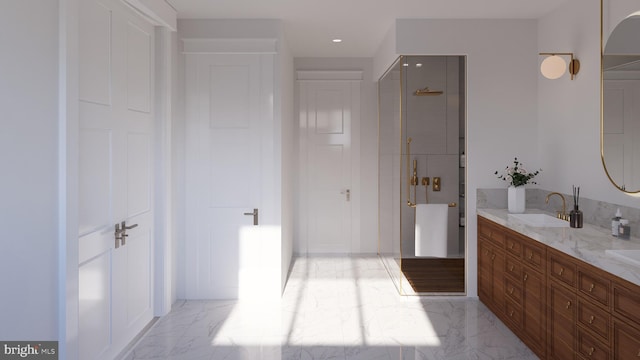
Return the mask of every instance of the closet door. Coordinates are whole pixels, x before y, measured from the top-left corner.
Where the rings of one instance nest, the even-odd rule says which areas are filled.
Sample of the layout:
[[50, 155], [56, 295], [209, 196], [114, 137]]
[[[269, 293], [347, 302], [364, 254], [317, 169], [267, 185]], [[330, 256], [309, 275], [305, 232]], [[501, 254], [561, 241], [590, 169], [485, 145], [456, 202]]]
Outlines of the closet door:
[[354, 195], [352, 183], [352, 122], [359, 114], [360, 102], [359, 98], [360, 86], [359, 81], [347, 81], [337, 80], [319, 81], [310, 81], [299, 81], [300, 117], [300, 142], [301, 146], [300, 163], [302, 178], [302, 198], [301, 205], [303, 224], [307, 224], [305, 236], [307, 241], [306, 248], [309, 253], [352, 253], [352, 199]]
[[[79, 109], [80, 113], [79, 158], [79, 348], [81, 359], [114, 358], [151, 320], [153, 315], [152, 300], [153, 202], [152, 134], [153, 84], [153, 27], [117, 0], [84, 0], [79, 2]], [[116, 239], [115, 225], [130, 227]]]
[[271, 263], [280, 257], [279, 236], [269, 237], [274, 228], [270, 222], [274, 215], [263, 199], [274, 195], [262, 190], [269, 189], [275, 176], [274, 168], [267, 166], [275, 156], [268, 145], [273, 137], [272, 123], [273, 83], [273, 55], [188, 54], [186, 61], [186, 105], [187, 111], [186, 130], [186, 256], [185, 267], [186, 297], [194, 299], [256, 299], [278, 296], [280, 273]]

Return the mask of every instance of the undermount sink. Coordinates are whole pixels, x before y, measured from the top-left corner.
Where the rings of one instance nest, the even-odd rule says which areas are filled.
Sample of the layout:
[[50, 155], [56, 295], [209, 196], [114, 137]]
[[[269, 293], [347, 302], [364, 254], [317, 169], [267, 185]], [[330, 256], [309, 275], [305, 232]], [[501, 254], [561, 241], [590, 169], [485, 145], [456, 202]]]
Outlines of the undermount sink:
[[537, 227], [569, 227], [569, 222], [564, 220], [559, 219], [549, 215], [543, 214], [508, 214], [509, 217], [514, 218], [525, 223], [530, 226]]
[[635, 264], [636, 265], [640, 265], [640, 250], [605, 250], [605, 253], [621, 259], [624, 260], [628, 261]]

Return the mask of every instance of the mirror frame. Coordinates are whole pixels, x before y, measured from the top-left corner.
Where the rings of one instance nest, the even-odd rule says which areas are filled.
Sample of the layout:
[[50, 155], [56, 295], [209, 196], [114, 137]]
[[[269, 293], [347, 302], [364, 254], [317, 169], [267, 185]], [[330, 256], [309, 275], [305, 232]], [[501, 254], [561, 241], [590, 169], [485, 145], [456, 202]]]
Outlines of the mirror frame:
[[[629, 194], [640, 195], [640, 189], [627, 190], [624, 186], [619, 185], [611, 176], [606, 165], [604, 154], [604, 55], [605, 46], [604, 27], [604, 0], [600, 0], [600, 155], [603, 168], [608, 179], [615, 188], [625, 193]], [[620, 24], [619, 22], [616, 26]]]

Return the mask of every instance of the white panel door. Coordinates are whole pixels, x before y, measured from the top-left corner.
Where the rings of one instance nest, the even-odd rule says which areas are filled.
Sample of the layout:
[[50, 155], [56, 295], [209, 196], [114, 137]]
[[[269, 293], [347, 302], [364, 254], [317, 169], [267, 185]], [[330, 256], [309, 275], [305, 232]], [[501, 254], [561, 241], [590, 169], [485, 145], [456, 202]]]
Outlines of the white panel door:
[[[189, 54], [186, 60], [186, 104], [187, 108], [186, 189], [187, 204], [186, 225], [186, 297], [194, 299], [230, 299], [245, 298], [270, 281], [261, 270], [264, 254], [260, 211], [263, 211], [261, 197], [262, 182], [265, 175], [261, 165], [265, 156], [274, 156], [261, 151], [261, 137], [268, 121], [265, 111], [271, 110], [273, 90], [269, 91], [269, 85], [273, 75], [273, 55], [201, 55]], [[255, 208], [258, 212], [256, 226], [252, 214]]]
[[351, 128], [352, 114], [356, 111], [353, 97], [359, 90], [359, 85], [349, 81], [302, 81], [300, 85], [301, 123], [303, 148], [306, 148], [306, 157], [301, 164], [303, 171], [306, 175], [306, 205], [302, 209], [306, 212], [307, 234], [307, 251], [311, 253], [351, 253], [351, 170]]
[[[79, 161], [79, 350], [81, 359], [107, 359], [115, 357], [152, 319], [152, 239], [153, 234], [152, 187], [152, 79], [153, 27], [138, 17], [116, 0], [84, 0], [80, 2], [79, 77], [79, 108], [80, 112]], [[129, 226], [138, 225], [128, 231], [124, 241], [115, 241], [114, 225], [123, 221]]]

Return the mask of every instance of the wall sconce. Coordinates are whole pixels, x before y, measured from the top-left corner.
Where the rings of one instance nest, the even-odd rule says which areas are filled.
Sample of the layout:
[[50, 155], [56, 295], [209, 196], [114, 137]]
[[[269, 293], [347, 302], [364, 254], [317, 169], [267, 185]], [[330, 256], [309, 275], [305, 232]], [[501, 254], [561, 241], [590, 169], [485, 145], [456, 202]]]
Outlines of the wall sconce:
[[560, 56], [570, 56], [569, 68], [569, 72], [571, 75], [571, 80], [573, 80], [575, 75], [579, 72], [581, 62], [573, 57], [573, 53], [540, 53], [538, 54], [547, 56], [542, 62], [540, 66], [540, 70], [543, 76], [549, 79], [558, 79], [565, 73], [567, 66], [566, 61]]

